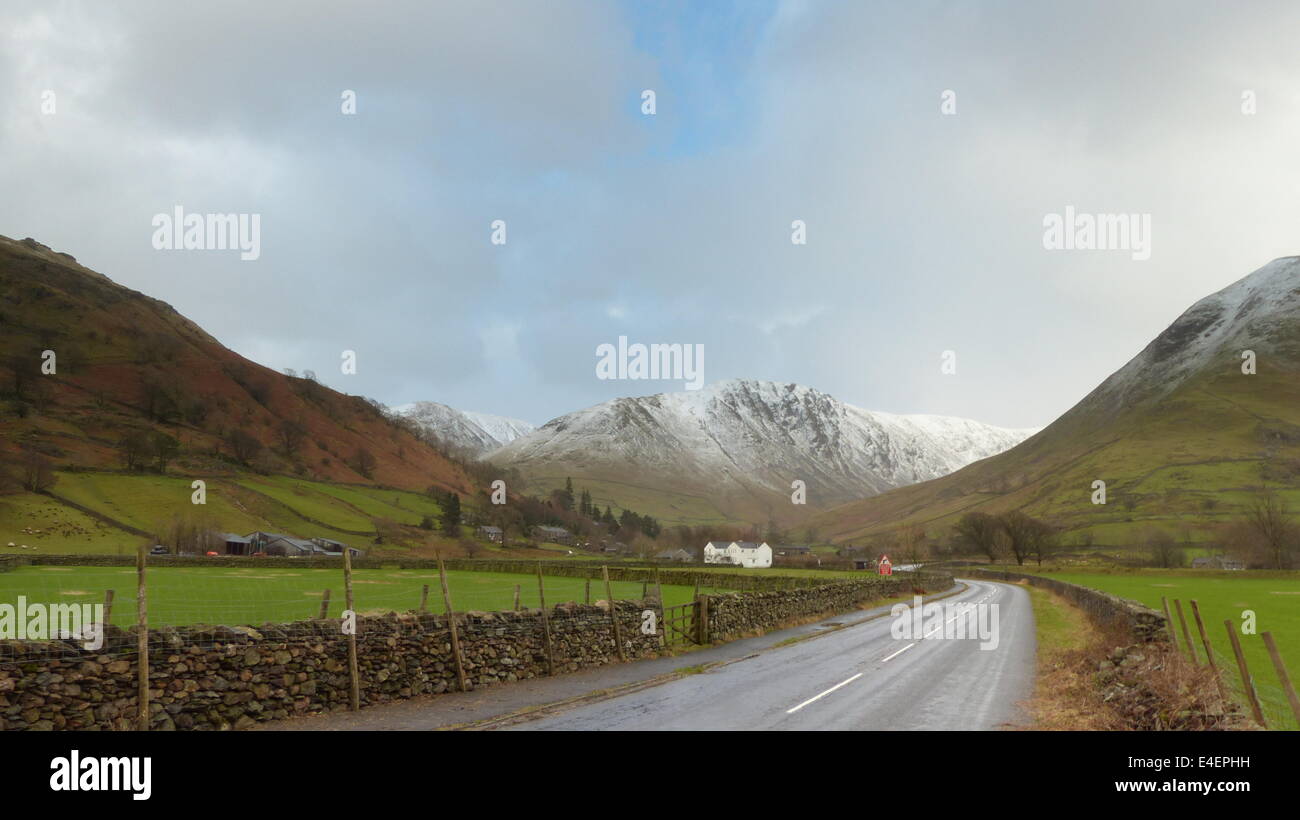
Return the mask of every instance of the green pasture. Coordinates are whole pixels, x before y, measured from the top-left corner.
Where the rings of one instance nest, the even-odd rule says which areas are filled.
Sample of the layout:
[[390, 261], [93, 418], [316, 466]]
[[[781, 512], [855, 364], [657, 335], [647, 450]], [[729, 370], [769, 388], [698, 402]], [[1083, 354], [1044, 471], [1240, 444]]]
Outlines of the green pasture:
[[1236, 628], [1251, 672], [1267, 708], [1270, 723], [1296, 729], [1268, 652], [1259, 634], [1242, 635], [1243, 613], [1249, 610], [1255, 613], [1256, 633], [1271, 632], [1293, 682], [1300, 683], [1300, 572], [1215, 572], [1143, 570], [1120, 574], [1053, 572], [1043, 574], [1065, 581], [1112, 593], [1162, 611], [1162, 598], [1168, 599], [1181, 646], [1182, 636], [1173, 602], [1180, 599], [1200, 662], [1205, 663], [1205, 654], [1191, 613], [1190, 600], [1196, 600], [1221, 669], [1229, 681], [1239, 686], [1239, 677], [1224, 620], [1231, 621]]
[[[247, 625], [295, 621], [317, 616], [324, 589], [331, 590], [329, 614], [337, 617], [345, 607], [342, 570], [264, 568], [251, 561], [247, 568], [201, 567], [156, 567], [147, 569], [149, 621], [156, 626], [201, 623]], [[132, 567], [88, 567], [26, 566], [0, 575], [0, 603], [16, 603], [19, 595], [34, 603], [101, 603], [108, 588], [116, 592], [111, 622], [124, 627], [135, 623], [136, 568]], [[429, 608], [437, 613], [444, 610], [438, 572], [421, 570], [358, 570], [352, 574], [356, 610], [363, 614], [412, 611], [419, 605], [424, 584], [429, 586]], [[522, 607], [538, 606], [537, 576], [487, 572], [451, 571], [447, 573], [453, 605], [457, 611], [512, 609], [516, 584], [520, 587]], [[585, 578], [545, 577], [547, 604], [585, 600]], [[667, 607], [687, 603], [693, 598], [694, 586], [664, 584], [663, 591]], [[643, 592], [641, 582], [612, 582], [613, 596], [620, 600], [639, 600]], [[591, 580], [591, 601], [606, 598], [602, 580]], [[727, 591], [715, 588], [702, 588], [702, 593]]]

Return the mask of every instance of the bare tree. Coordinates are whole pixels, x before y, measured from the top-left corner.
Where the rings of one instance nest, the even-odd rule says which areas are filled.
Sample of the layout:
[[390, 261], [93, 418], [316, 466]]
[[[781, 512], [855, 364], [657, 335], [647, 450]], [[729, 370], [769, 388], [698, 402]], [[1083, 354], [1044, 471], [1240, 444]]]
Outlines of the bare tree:
[[35, 352], [28, 354], [13, 352], [6, 357], [6, 365], [10, 372], [11, 393], [18, 398], [24, 397], [26, 390], [40, 378], [40, 358], [39, 353]]
[[364, 448], [358, 448], [353, 457], [351, 466], [360, 474], [367, 478], [372, 478], [374, 470], [377, 464], [375, 457], [370, 451]]
[[1258, 487], [1248, 508], [1246, 520], [1248, 527], [1257, 541], [1271, 568], [1280, 569], [1289, 568], [1297, 543], [1297, 527], [1282, 498], [1272, 489]]
[[179, 455], [180, 451], [179, 442], [171, 436], [161, 432], [154, 432], [150, 437], [151, 453], [156, 471], [161, 474], [165, 474], [169, 463]]
[[298, 452], [307, 435], [307, 430], [299, 421], [286, 419], [281, 421], [278, 427], [277, 432], [285, 456], [291, 458]]
[[1185, 554], [1172, 535], [1163, 529], [1153, 529], [1146, 532], [1144, 538], [1152, 566], [1164, 568], [1182, 567], [1185, 563]]
[[143, 431], [131, 431], [122, 436], [118, 443], [118, 449], [121, 454], [124, 466], [129, 470], [144, 470], [151, 454], [151, 447], [148, 433]]
[[262, 450], [262, 444], [258, 439], [239, 428], [231, 429], [226, 435], [225, 439], [233, 457], [241, 463], [248, 464]]
[[924, 529], [918, 526], [912, 526], [904, 529], [898, 536], [898, 557], [906, 564], [917, 567], [924, 563], [926, 555], [927, 538]]
[[141, 387], [142, 408], [149, 420], [163, 422], [168, 421], [178, 413], [178, 406], [169, 386], [160, 378], [152, 376], [147, 376], [142, 380]]
[[54, 485], [58, 478], [54, 471], [54, 466], [52, 461], [38, 452], [29, 450], [24, 455], [22, 461], [22, 486], [30, 492], [44, 492]]
[[223, 541], [212, 518], [206, 513], [186, 509], [173, 516], [160, 527], [157, 538], [159, 543], [173, 548], [177, 554], [185, 553], [202, 555], [209, 551], [222, 551]]
[[1026, 558], [1031, 555], [1034, 537], [1035, 521], [1027, 515], [1017, 509], [1002, 514], [998, 517], [1009, 548], [1018, 565], [1023, 565]]
[[1044, 560], [1056, 552], [1060, 546], [1061, 536], [1061, 528], [1048, 522], [1032, 518], [1034, 525], [1030, 531], [1030, 553], [1035, 559], [1040, 568]]
[[986, 556], [992, 562], [997, 560], [1001, 525], [995, 516], [978, 512], [971, 512], [963, 516], [954, 527], [954, 531], [960, 541], [969, 548]]

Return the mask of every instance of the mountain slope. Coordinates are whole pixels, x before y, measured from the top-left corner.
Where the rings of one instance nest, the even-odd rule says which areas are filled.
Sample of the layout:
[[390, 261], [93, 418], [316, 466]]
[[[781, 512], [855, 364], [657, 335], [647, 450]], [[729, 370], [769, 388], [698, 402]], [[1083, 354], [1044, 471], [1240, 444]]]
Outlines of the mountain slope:
[[[1022, 508], [1107, 544], [1129, 543], [1143, 527], [1162, 526], [1197, 541], [1216, 537], [1219, 526], [1239, 517], [1252, 487], [1265, 484], [1283, 489], [1297, 509], [1300, 481], [1300, 257], [1286, 257], [1272, 262], [1230, 286], [1195, 303], [1133, 359], [1042, 432], [1006, 452], [947, 476], [839, 507], [820, 515], [816, 522], [842, 542], [912, 524], [924, 525], [933, 535], [943, 535], [963, 512]], [[1106, 481], [1107, 504], [1091, 504], [1092, 481]], [[1244, 375], [1242, 354], [1249, 349], [1257, 356], [1257, 373]]]
[[[490, 463], [516, 468], [529, 482], [556, 487], [568, 476], [578, 484], [599, 483], [617, 505], [658, 515], [667, 521], [796, 519], [801, 511], [790, 503], [792, 481], [805, 481], [808, 507], [822, 507], [942, 475], [1016, 444], [1031, 432], [1002, 429], [967, 420], [935, 416], [905, 416], [865, 411], [808, 387], [749, 380], [729, 380], [700, 390], [615, 400], [554, 419], [527, 436], [516, 439], [489, 456]], [[680, 497], [696, 499], [688, 507], [681, 506]]]
[[[342, 394], [309, 379], [289, 377], [244, 359], [161, 301], [130, 290], [31, 239], [17, 241], [0, 236], [0, 409], [0, 458], [16, 458], [20, 448], [42, 452], [59, 468], [122, 468], [122, 440], [130, 434], [163, 434], [175, 440], [179, 449], [170, 471], [198, 475], [248, 470], [359, 484], [380, 484], [422, 491], [431, 485], [468, 492], [470, 482], [461, 469], [364, 398]], [[42, 351], [54, 351], [56, 373], [42, 374]]]
[[515, 439], [533, 432], [537, 427], [522, 420], [469, 411], [461, 411], [438, 402], [423, 401], [392, 408], [393, 413], [412, 421], [448, 446], [468, 453], [477, 458], [497, 449]]

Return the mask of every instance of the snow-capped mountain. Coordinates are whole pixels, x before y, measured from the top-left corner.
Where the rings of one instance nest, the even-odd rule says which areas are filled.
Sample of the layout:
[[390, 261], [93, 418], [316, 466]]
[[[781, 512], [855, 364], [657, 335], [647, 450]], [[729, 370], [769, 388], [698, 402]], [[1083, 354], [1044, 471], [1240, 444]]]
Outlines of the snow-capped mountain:
[[394, 407], [391, 411], [415, 422], [449, 446], [466, 451], [476, 457], [480, 457], [536, 429], [534, 425], [522, 420], [471, 411], [461, 411], [437, 402], [423, 401]]
[[999, 428], [966, 419], [927, 415], [897, 415], [863, 410], [809, 387], [752, 380], [728, 380], [694, 391], [618, 399], [559, 417], [486, 457], [491, 463], [515, 467], [526, 477], [587, 477], [697, 494], [762, 496], [765, 504], [782, 497], [788, 505], [793, 480], [805, 482], [808, 506], [822, 507], [947, 474], [971, 462], [1002, 452], [1036, 431]]
[[1296, 361], [1300, 356], [1300, 346], [1297, 342], [1296, 323], [1300, 313], [1300, 256], [1278, 258], [1233, 284], [1196, 302], [1124, 367], [1110, 376], [1080, 404], [1087, 409], [1103, 402], [1114, 409], [1166, 395], [1208, 367], [1222, 365], [1229, 372], [1239, 368], [1243, 351], [1252, 350], [1258, 358], [1280, 353], [1271, 363]]

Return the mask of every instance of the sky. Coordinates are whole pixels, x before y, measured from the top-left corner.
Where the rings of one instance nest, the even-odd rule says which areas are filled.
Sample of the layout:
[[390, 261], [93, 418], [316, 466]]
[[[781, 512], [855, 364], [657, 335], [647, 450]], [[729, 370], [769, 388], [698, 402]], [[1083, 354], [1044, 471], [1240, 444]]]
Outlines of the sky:
[[[0, 12], [0, 235], [34, 238], [129, 287], [166, 301], [237, 352], [274, 369], [314, 370], [324, 384], [393, 405], [425, 400], [537, 422], [620, 396], [683, 390], [683, 380], [599, 380], [596, 348], [618, 342], [704, 345], [704, 381], [749, 378], [804, 384], [870, 410], [963, 416], [1007, 427], [1045, 426], [1131, 358], [1191, 304], [1280, 256], [1300, 254], [1300, 4], [1164, 2], [620, 2], [132, 3], [7, 2]], [[180, 205], [186, 212], [258, 214], [261, 256], [245, 262], [235, 251], [155, 249], [153, 218]], [[1082, 214], [1142, 214], [1151, 221], [1149, 259], [1127, 250], [1045, 248], [1044, 219], [1069, 207]], [[342, 351], [355, 351], [356, 373], [341, 373]], [[506, 222], [505, 244], [492, 243], [494, 220]], [[806, 244], [791, 242], [795, 219], [805, 224]], [[355, 114], [343, 113], [343, 91], [355, 91]], [[643, 91], [655, 91], [655, 113], [643, 113]]]

